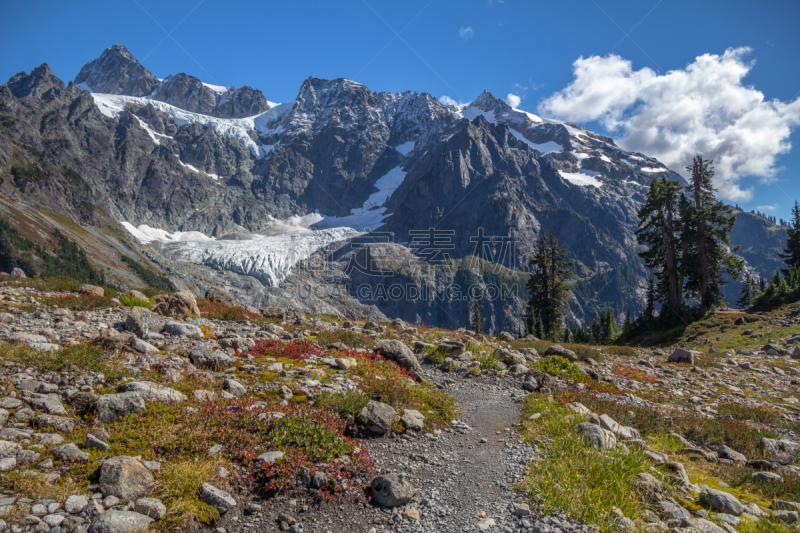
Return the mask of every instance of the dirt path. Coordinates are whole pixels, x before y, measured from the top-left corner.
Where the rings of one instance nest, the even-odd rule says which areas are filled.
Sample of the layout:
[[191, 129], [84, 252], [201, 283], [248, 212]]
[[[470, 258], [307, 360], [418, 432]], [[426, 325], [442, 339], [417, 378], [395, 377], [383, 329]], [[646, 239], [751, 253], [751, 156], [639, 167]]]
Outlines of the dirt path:
[[[366, 503], [348, 502], [337, 504], [329, 503], [320, 507], [299, 499], [273, 503], [262, 511], [251, 514], [244, 514], [241, 508], [230, 511], [218, 525], [230, 533], [249, 531], [281, 531], [277, 519], [279, 512], [285, 512], [299, 519], [295, 531], [315, 532], [426, 531], [434, 532], [479, 531], [513, 531], [530, 528], [530, 522], [515, 516], [514, 509], [523, 500], [513, 487], [521, 479], [531, 455], [531, 449], [520, 440], [515, 428], [520, 416], [520, 400], [525, 394], [512, 379], [481, 378], [473, 379], [454, 378], [435, 370], [428, 370], [426, 377], [445, 388], [458, 402], [463, 412], [453, 429], [442, 432], [440, 436], [430, 436], [369, 439], [362, 441], [376, 462], [378, 472], [402, 475], [420, 490], [414, 502], [405, 508], [382, 510]], [[419, 511], [419, 520], [403, 517], [408, 507]]]

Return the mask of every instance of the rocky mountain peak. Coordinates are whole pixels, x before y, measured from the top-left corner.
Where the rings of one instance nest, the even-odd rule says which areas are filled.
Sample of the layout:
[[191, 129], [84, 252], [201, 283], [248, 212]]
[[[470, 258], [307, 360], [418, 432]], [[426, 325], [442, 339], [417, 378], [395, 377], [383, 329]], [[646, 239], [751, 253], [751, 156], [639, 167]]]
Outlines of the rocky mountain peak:
[[12, 93], [16, 98], [31, 97], [42, 98], [47, 100], [46, 94], [52, 89], [63, 89], [64, 85], [62, 81], [55, 76], [47, 63], [43, 63], [29, 74], [21, 72], [10, 78], [7, 84]]
[[85, 64], [76, 77], [74, 83], [81, 88], [100, 93], [117, 94], [132, 96], [148, 96], [161, 82], [143, 66], [136, 59], [122, 44], [116, 44], [104, 50], [100, 57]]

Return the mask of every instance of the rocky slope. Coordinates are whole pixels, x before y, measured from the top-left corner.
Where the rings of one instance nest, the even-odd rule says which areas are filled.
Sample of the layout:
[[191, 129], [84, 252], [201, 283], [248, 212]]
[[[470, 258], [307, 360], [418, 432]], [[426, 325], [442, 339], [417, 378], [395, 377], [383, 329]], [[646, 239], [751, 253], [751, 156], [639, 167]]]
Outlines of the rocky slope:
[[[552, 345], [534, 340], [514, 341], [506, 332], [495, 338], [468, 331], [417, 328], [397, 320], [381, 323], [289, 314], [281, 307], [243, 311], [234, 297], [216, 288], [201, 302], [184, 292], [161, 298], [153, 309], [122, 306], [97, 287], [83, 286], [79, 294], [37, 289], [33, 281], [5, 276], [0, 279], [0, 372], [4, 377], [0, 397], [0, 485], [0, 529], [13, 532], [42, 531], [70, 533], [191, 530], [262, 531], [514, 531], [545, 532], [665, 530], [738, 533], [752, 530], [791, 531], [800, 507], [793, 481], [798, 474], [800, 311], [791, 306], [766, 314], [720, 314], [689, 331], [685, 348], [654, 349]], [[132, 292], [142, 305], [151, 306], [143, 295]]]

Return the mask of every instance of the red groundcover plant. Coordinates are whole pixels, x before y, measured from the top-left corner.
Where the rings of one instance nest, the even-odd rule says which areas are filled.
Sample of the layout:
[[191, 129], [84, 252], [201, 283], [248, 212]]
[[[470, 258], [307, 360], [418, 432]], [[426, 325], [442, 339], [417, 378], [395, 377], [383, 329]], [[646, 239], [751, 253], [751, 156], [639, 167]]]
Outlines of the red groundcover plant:
[[238, 357], [245, 353], [249, 353], [255, 357], [263, 357], [286, 358], [296, 360], [304, 360], [309, 358], [309, 356], [319, 356], [325, 353], [317, 344], [309, 340], [298, 340], [287, 342], [276, 340], [259, 339], [255, 341], [255, 346], [245, 352], [235, 352]]

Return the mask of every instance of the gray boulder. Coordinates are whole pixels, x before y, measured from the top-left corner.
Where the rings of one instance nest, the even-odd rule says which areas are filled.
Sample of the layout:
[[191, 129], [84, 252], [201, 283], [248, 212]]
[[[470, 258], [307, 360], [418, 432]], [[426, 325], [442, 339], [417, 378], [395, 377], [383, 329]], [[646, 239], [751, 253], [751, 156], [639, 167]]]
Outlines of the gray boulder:
[[135, 392], [140, 394], [146, 401], [157, 401], [163, 404], [181, 403], [187, 400], [187, 397], [174, 389], [148, 381], [142, 381], [140, 382], [133, 382], [125, 383], [122, 388], [126, 392]]
[[135, 503], [135, 511], [140, 514], [147, 516], [154, 519], [160, 519], [164, 517], [167, 511], [165, 506], [158, 498], [140, 498]]
[[221, 489], [215, 487], [207, 483], [205, 483], [201, 486], [199, 500], [212, 506], [218, 510], [220, 514], [224, 514], [229, 510], [237, 505], [236, 500], [227, 492]]
[[424, 422], [425, 418], [423, 414], [416, 410], [410, 409], [405, 409], [401, 417], [401, 421], [408, 430], [414, 431], [418, 431], [422, 430], [424, 426]]
[[717, 452], [720, 458], [728, 459], [734, 462], [743, 464], [747, 463], [747, 458], [742, 454], [725, 445], [722, 445], [717, 448]]
[[800, 443], [784, 439], [780, 440], [766, 438], [762, 438], [759, 445], [760, 451], [765, 458], [783, 465], [788, 465], [795, 464], [798, 460], [798, 456], [800, 453]]
[[387, 404], [372, 400], [371, 399], [358, 415], [358, 422], [365, 426], [371, 431], [377, 433], [384, 434], [390, 431], [391, 425], [397, 417], [397, 413], [392, 407]]
[[192, 363], [198, 367], [213, 370], [218, 370], [229, 367], [232, 362], [232, 358], [225, 353], [220, 351], [213, 351], [209, 346], [201, 346], [191, 351], [189, 356]]
[[[135, 337], [131, 337], [130, 343], [134, 350], [140, 353], [147, 354], [151, 354], [157, 352], [158, 348], [151, 344], [139, 338]], [[147, 336], [153, 335], [152, 333], [148, 333]]]
[[27, 277], [25, 273], [21, 268], [17, 267], [16, 267], [11, 271], [10, 275], [13, 277], [21, 279], [25, 279]]
[[160, 332], [167, 333], [174, 336], [183, 336], [191, 338], [199, 339], [203, 338], [203, 332], [198, 326], [174, 321], [168, 321]]
[[260, 454], [256, 459], [259, 462], [263, 464], [272, 464], [278, 461], [284, 457], [284, 452], [280, 451], [271, 451]]
[[38, 429], [52, 429], [58, 432], [73, 432], [75, 423], [74, 419], [53, 415], [43, 414], [33, 418], [31, 422], [34, 427]]
[[127, 313], [125, 323], [128, 330], [132, 332], [138, 337], [143, 337], [149, 332], [153, 332], [157, 333], [162, 330], [166, 321], [163, 317], [161, 317], [142, 307], [131, 307]]
[[701, 500], [708, 504], [715, 512], [730, 514], [735, 516], [739, 516], [745, 511], [744, 507], [736, 497], [729, 493], [713, 489], [706, 489], [701, 495]]
[[421, 371], [421, 366], [414, 353], [411, 349], [402, 342], [398, 340], [381, 340], [376, 344], [375, 351], [385, 358], [398, 364], [400, 367], [417, 373]]
[[220, 303], [227, 307], [232, 307], [236, 306], [236, 301], [233, 295], [227, 291], [221, 288], [217, 287], [210, 287], [207, 291], [205, 295], [205, 299], [214, 302]]
[[550, 356], [558, 356], [567, 359], [572, 362], [577, 361], [577, 357], [574, 352], [557, 344], [554, 344], [547, 348], [543, 355]]
[[142, 395], [138, 392], [124, 392], [115, 394], [102, 395], [98, 397], [94, 404], [99, 420], [105, 423], [112, 423], [122, 418], [135, 414], [142, 415], [146, 409], [146, 404]]
[[105, 497], [111, 495], [131, 501], [134, 501], [146, 495], [151, 490], [154, 483], [154, 478], [148, 469], [137, 459], [127, 456], [118, 456], [105, 460], [99, 470], [99, 489]]
[[82, 451], [73, 443], [67, 443], [52, 449], [51, 454], [61, 460], [67, 462], [87, 462], [91, 455]]
[[596, 424], [586, 423], [582, 423], [577, 426], [579, 434], [589, 439], [593, 443], [595, 447], [601, 449], [612, 448], [616, 446], [616, 439], [613, 433]]
[[245, 395], [247, 391], [246, 387], [237, 381], [232, 379], [225, 379], [223, 383], [223, 388], [228, 391], [232, 394], [237, 397], [241, 397]]
[[387, 474], [373, 479], [370, 486], [372, 495], [372, 502], [382, 507], [395, 507], [409, 503], [418, 490], [412, 484], [405, 480], [400, 479], [396, 474]]
[[683, 363], [687, 364], [694, 365], [695, 363], [694, 353], [689, 350], [682, 348], [677, 348], [668, 358], [667, 362], [678, 363]]
[[95, 519], [90, 526], [87, 533], [140, 533], [148, 530], [150, 525], [154, 520], [140, 513], [128, 511], [108, 510]]

